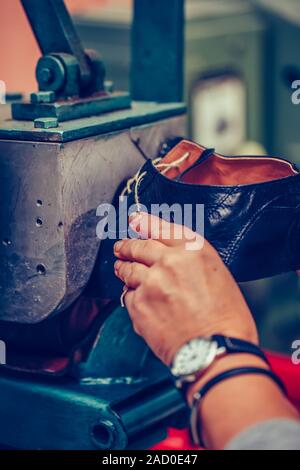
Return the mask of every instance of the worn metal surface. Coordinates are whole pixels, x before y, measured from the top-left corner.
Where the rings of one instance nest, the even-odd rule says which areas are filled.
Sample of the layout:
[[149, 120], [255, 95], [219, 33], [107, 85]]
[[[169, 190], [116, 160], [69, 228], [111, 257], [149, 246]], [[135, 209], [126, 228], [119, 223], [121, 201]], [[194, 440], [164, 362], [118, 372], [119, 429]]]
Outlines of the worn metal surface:
[[[117, 188], [121, 182], [132, 176], [144, 161], [144, 154], [154, 157], [160, 145], [169, 137], [184, 134], [184, 117], [180, 116], [139, 128], [131, 128], [123, 132], [89, 138], [63, 144], [57, 143], [27, 142], [0, 140], [0, 198], [1, 202], [0, 217], [0, 319], [10, 321], [25, 323], [33, 323], [41, 321], [53, 313], [63, 310], [81, 293], [88, 280], [93, 268], [100, 242], [96, 236], [96, 226], [99, 220], [96, 216], [96, 209], [100, 203], [111, 201]], [[141, 142], [140, 151], [137, 142]], [[51, 133], [53, 129], [44, 131]]]
[[134, 391], [134, 387], [125, 389], [122, 385], [107, 387], [100, 387], [80, 386], [69, 380], [63, 380], [54, 382], [27, 377], [25, 382], [25, 379], [2, 374], [0, 378], [1, 388], [0, 413], [1, 418], [0, 433], [0, 440], [2, 444], [19, 449], [77, 449], [75, 450], [101, 448], [101, 442], [95, 441], [93, 434], [94, 427], [105, 421], [108, 427], [112, 427], [111, 440], [104, 434], [103, 440], [109, 448], [124, 448], [127, 443], [127, 436], [118, 416], [114, 415], [109, 406], [109, 401], [121, 396], [122, 392], [126, 394]]
[[1, 367], [0, 374], [0, 441], [2, 445], [22, 449], [101, 449], [148, 448], [165, 437], [168, 426], [181, 427], [186, 425], [189, 413], [182, 396], [175, 387], [169, 371], [149, 350], [143, 340], [133, 331], [132, 324], [126, 311], [119, 306], [106, 320], [94, 342], [94, 346], [86, 359], [69, 372], [69, 376], [51, 379], [44, 376], [34, 377], [29, 374], [18, 377]]
[[132, 57], [131, 80], [131, 93], [134, 100], [166, 102], [175, 102], [182, 101], [183, 95], [183, 62], [184, 8], [184, 0], [135, 0], [134, 5], [134, 19], [132, 33]]
[[90, 450], [104, 449], [147, 448], [165, 438], [167, 426], [172, 424], [175, 416], [186, 412], [186, 405], [171, 381], [160, 378], [150, 382], [146, 380], [128, 384], [121, 382], [110, 383], [108, 379], [94, 383], [77, 383], [67, 379], [53, 381], [28, 377], [24, 379], [1, 373], [0, 380], [1, 393], [0, 408], [0, 444], [19, 449]]
[[131, 108], [129, 109], [105, 113], [103, 115], [80, 119], [60, 123], [59, 127], [55, 129], [42, 130], [34, 128], [34, 123], [26, 121], [16, 121], [11, 119], [9, 106], [0, 106], [0, 139], [45, 142], [68, 142], [77, 139], [117, 132], [127, 129], [184, 114], [187, 108], [181, 103], [174, 103], [162, 104], [142, 102], [133, 102]]

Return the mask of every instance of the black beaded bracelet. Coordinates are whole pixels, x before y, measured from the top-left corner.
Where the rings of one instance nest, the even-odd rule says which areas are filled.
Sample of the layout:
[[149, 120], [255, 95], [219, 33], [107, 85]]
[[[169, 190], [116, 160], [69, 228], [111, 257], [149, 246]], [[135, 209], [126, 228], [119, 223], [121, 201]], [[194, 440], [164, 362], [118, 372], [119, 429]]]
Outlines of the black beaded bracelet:
[[195, 393], [193, 397], [193, 401], [191, 409], [191, 417], [190, 421], [192, 438], [194, 443], [199, 446], [204, 447], [198, 428], [198, 411], [199, 403], [208, 392], [212, 388], [216, 385], [225, 380], [235, 377], [243, 375], [251, 374], [260, 375], [264, 375], [270, 378], [277, 384], [284, 394], [286, 394], [286, 390], [283, 383], [276, 374], [270, 370], [256, 367], [240, 367], [238, 368], [234, 368], [219, 374], [214, 377], [205, 384], [199, 391]]

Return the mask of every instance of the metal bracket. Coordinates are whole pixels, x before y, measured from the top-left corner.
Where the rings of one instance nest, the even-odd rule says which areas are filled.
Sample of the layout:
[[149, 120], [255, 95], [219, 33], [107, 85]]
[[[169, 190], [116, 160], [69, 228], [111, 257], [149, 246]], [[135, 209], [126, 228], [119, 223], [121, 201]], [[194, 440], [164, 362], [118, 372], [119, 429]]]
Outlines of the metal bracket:
[[[20, 102], [12, 104], [12, 115], [15, 120], [33, 120], [43, 118], [57, 118], [57, 123], [87, 117], [118, 109], [130, 108], [131, 100], [128, 93], [114, 93], [109, 82], [109, 90], [104, 82], [105, 70], [102, 60], [94, 51], [84, 50], [63, 0], [21, 0], [24, 9], [43, 55], [38, 61], [36, 69], [36, 76], [40, 92], [31, 94], [30, 102]], [[50, 127], [54, 127], [53, 120]]]
[[58, 89], [58, 82], [63, 86], [63, 78], [65, 73], [63, 67], [68, 68], [75, 64], [78, 69], [78, 75], [73, 77], [75, 83], [77, 80], [80, 94], [85, 91], [92, 92], [104, 90], [103, 78], [105, 73], [103, 63], [101, 73], [98, 73], [100, 80], [96, 88], [90, 86], [93, 78], [93, 72], [90, 59], [84, 50], [63, 0], [21, 0], [22, 4], [43, 56], [38, 63], [37, 70], [37, 79], [39, 84], [40, 90], [54, 90], [59, 96]]

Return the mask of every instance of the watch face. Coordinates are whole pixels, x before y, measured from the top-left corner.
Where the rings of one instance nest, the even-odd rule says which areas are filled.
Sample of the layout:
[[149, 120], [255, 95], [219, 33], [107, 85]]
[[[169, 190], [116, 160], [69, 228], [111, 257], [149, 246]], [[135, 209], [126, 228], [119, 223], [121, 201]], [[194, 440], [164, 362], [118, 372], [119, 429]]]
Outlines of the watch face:
[[175, 357], [171, 370], [172, 374], [177, 377], [186, 376], [200, 372], [208, 367], [213, 361], [216, 355], [217, 355], [218, 345], [216, 342], [209, 339], [197, 338], [189, 342], [181, 348]]

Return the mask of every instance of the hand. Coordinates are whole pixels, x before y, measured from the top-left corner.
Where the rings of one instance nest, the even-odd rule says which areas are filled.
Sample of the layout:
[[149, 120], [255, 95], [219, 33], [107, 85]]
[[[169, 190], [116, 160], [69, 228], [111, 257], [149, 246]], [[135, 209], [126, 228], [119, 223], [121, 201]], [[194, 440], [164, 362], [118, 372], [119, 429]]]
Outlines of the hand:
[[[136, 332], [143, 337], [153, 351], [165, 364], [169, 365], [180, 347], [188, 341], [199, 336], [210, 336], [214, 334], [221, 334], [246, 340], [254, 343], [258, 342], [257, 331], [251, 314], [238, 286], [214, 248], [199, 235], [185, 228], [184, 235], [180, 226], [168, 223], [156, 217], [141, 213], [136, 215], [130, 222], [131, 228], [138, 232], [143, 239], [123, 240], [115, 244], [115, 254], [119, 259], [115, 265], [115, 273], [125, 284], [129, 290], [125, 297], [125, 302]], [[203, 248], [192, 251], [185, 249], [192, 238]]]

